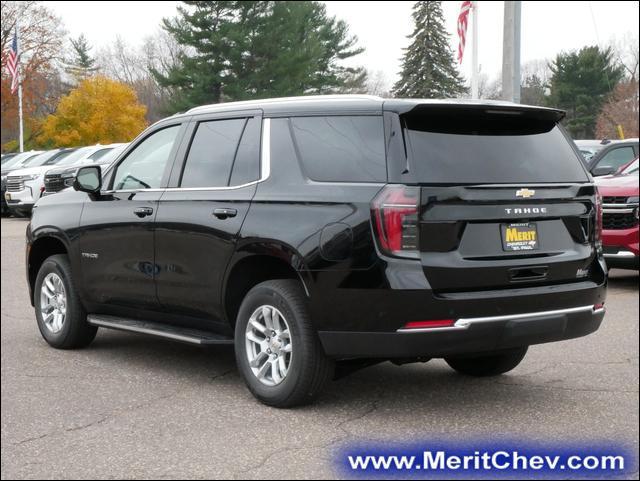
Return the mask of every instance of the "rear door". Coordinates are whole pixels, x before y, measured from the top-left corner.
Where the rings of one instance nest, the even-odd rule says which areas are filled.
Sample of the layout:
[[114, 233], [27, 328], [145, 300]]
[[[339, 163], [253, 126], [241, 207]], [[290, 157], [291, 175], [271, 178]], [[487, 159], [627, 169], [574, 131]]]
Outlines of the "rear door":
[[412, 111], [395, 121], [402, 122], [406, 152], [404, 162], [390, 162], [390, 180], [417, 186], [413, 188], [419, 198], [417, 224], [419, 256], [426, 276], [435, 292], [464, 291], [568, 282], [587, 278], [596, 253], [594, 247], [595, 191], [577, 153], [557, 124], [552, 112], [518, 112], [474, 107], [468, 109], [431, 107]]
[[216, 320], [223, 318], [221, 303], [221, 286], [226, 267], [234, 251], [239, 232], [252, 200], [260, 174], [260, 152], [262, 120], [260, 111], [244, 111], [237, 114], [199, 116], [193, 120], [172, 173], [171, 186], [162, 197], [156, 219], [155, 254], [159, 267], [157, 278], [157, 295], [162, 306], [174, 313], [192, 317]]

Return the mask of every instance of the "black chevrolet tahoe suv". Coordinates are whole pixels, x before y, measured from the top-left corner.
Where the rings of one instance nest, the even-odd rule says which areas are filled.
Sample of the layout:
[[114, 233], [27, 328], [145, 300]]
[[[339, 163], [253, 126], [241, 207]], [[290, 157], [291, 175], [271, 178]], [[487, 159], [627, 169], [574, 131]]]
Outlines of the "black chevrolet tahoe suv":
[[562, 111], [504, 103], [390, 99], [356, 96], [326, 96], [267, 100], [202, 106], [160, 121], [138, 136], [105, 173], [97, 165], [79, 168], [73, 188], [38, 201], [27, 234], [27, 276], [39, 330], [50, 346], [64, 349], [88, 346], [100, 327], [143, 333], [195, 344], [234, 344], [239, 371], [253, 394], [269, 406], [288, 407], [312, 401], [330, 379], [353, 368], [387, 360], [400, 363], [442, 358], [456, 371], [471, 376], [499, 375], [512, 369], [522, 361], [529, 345], [580, 337], [597, 330], [603, 318], [607, 276], [600, 245], [601, 209], [597, 191], [574, 145], [560, 125]]

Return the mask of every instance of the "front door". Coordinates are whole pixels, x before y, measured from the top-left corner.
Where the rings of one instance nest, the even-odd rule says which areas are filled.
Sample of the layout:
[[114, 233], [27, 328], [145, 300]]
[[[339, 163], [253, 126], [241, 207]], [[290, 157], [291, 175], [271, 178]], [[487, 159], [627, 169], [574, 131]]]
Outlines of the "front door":
[[107, 183], [107, 189], [99, 196], [89, 197], [85, 203], [81, 217], [78, 235], [81, 254], [82, 290], [88, 303], [105, 304], [142, 309], [154, 309], [159, 307], [155, 290], [154, 280], [157, 272], [154, 256], [154, 237], [153, 228], [158, 209], [158, 204], [169, 176], [169, 172], [183, 127], [179, 124], [170, 124], [156, 129], [137, 142], [115, 168]]

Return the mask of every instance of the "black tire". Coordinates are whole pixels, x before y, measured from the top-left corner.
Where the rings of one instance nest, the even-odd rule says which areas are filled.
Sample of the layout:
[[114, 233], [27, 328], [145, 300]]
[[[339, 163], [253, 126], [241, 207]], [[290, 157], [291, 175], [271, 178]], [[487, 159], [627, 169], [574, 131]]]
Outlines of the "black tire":
[[449, 366], [459, 373], [476, 377], [481, 377], [496, 376], [510, 371], [520, 364], [527, 352], [528, 346], [523, 347], [499, 351], [478, 356], [471, 356], [444, 358]]
[[[290, 280], [271, 280], [257, 285], [248, 292], [240, 306], [235, 329], [235, 351], [238, 368], [252, 394], [261, 402], [272, 407], [287, 408], [308, 404], [316, 398], [333, 376], [335, 363], [325, 355], [316, 332], [309, 317], [306, 297], [298, 281]], [[288, 373], [281, 383], [274, 386], [266, 386], [254, 375], [249, 364], [245, 342], [246, 327], [253, 312], [263, 305], [273, 306], [281, 312], [289, 326], [293, 351]]]
[[[38, 327], [42, 336], [49, 345], [58, 349], [72, 349], [86, 347], [94, 340], [98, 327], [89, 325], [86, 320], [87, 314], [80, 301], [73, 279], [69, 261], [67, 255], [53, 255], [45, 260], [41, 266], [36, 279], [33, 297]], [[50, 273], [56, 273], [64, 285], [66, 297], [66, 314], [60, 330], [54, 333], [45, 325], [40, 307], [42, 286], [45, 278]]]

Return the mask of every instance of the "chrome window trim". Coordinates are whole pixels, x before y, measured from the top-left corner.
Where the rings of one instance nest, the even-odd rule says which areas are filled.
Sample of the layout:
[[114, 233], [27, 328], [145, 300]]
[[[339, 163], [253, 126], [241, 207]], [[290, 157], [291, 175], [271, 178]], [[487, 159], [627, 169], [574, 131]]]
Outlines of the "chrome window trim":
[[310, 179], [306, 179], [306, 185], [319, 185], [348, 186], [348, 187], [352, 186], [375, 187], [382, 187], [386, 185], [386, 182], [351, 182], [329, 181], [315, 181]]
[[185, 188], [179, 187], [160, 189], [157, 190], [161, 191], [169, 192], [192, 191], [222, 191], [239, 189], [253, 185], [262, 181], [258, 180], [236, 186], [212, 187], [191, 187]]
[[270, 145], [271, 131], [270, 126], [271, 123], [269, 118], [265, 118], [262, 122], [260, 163], [260, 179], [236, 186], [212, 187], [178, 187], [162, 188], [142, 189], [120, 190], [112, 190], [104, 191], [105, 194], [124, 193], [159, 192], [203, 191], [223, 191], [240, 189], [266, 181], [270, 176], [271, 168]]
[[603, 312], [605, 308], [594, 309], [592, 305], [570, 308], [546, 311], [507, 315], [470, 318], [461, 318], [456, 321], [454, 325], [450, 327], [434, 328], [407, 329], [403, 328], [397, 330], [396, 333], [409, 333], [453, 331], [466, 329], [473, 324], [481, 323], [494, 322], [524, 319], [547, 316], [567, 314], [590, 311], [596, 314]]
[[264, 118], [262, 128], [261, 151], [261, 176], [258, 182], [266, 180], [270, 177], [271, 169], [271, 142], [270, 144], [271, 136], [271, 118]]

